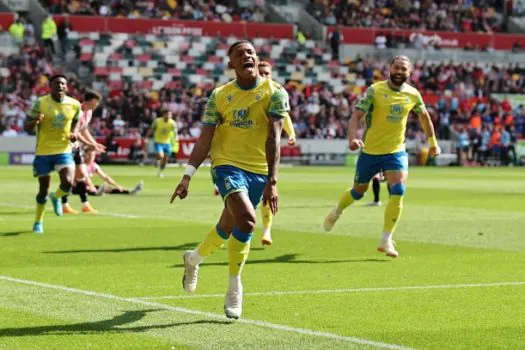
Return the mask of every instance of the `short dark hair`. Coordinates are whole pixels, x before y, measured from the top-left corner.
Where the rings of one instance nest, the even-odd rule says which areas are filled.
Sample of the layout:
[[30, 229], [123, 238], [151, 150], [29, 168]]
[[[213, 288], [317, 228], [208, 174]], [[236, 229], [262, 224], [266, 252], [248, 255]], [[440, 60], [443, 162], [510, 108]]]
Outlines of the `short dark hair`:
[[244, 44], [249, 44], [253, 46], [253, 44], [248, 40], [241, 40], [236, 42], [231, 45], [228, 51], [228, 56], [230, 56], [234, 49], [238, 46]]
[[160, 111], [161, 115], [162, 116], [163, 116], [170, 112], [170, 110], [168, 109], [163, 109]]
[[103, 100], [102, 99], [102, 97], [98, 92], [89, 89], [85, 91], [84, 96], [84, 101], [95, 99], [99, 101]]
[[394, 56], [391, 61], [390, 64], [393, 65], [396, 60], [400, 60], [407, 61], [412, 65], [411, 59], [404, 55], [396, 55], [398, 56]]
[[68, 80], [66, 76], [62, 74], [56, 74], [52, 76], [51, 76], [49, 80], [50, 85], [54, 80], [61, 78], [65, 79], [67, 83], [67, 79]]

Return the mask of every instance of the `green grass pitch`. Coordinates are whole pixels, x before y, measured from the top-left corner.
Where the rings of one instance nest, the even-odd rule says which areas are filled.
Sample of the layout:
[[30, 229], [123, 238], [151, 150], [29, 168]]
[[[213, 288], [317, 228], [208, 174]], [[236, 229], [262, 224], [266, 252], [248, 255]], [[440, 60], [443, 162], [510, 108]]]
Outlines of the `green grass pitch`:
[[[321, 230], [324, 217], [353, 177], [353, 169], [321, 167], [282, 168], [280, 179], [281, 210], [273, 224], [274, 247], [261, 247], [259, 222], [243, 277], [245, 291], [243, 320], [232, 322], [224, 318], [222, 309], [227, 283], [227, 255], [224, 249], [211, 256], [202, 266], [196, 295], [187, 297], [181, 289], [181, 253], [195, 246], [215, 222], [222, 207], [221, 200], [213, 195], [208, 169], [201, 169], [192, 182], [188, 199], [169, 205], [169, 198], [183, 171], [169, 168], [165, 179], [157, 179], [154, 167], [107, 167], [108, 172], [126, 187], [144, 179], [146, 189], [138, 196], [116, 196], [92, 197], [90, 201], [102, 214], [94, 216], [86, 215], [55, 217], [48, 202], [43, 237], [30, 233], [37, 185], [29, 167], [0, 167], [0, 349], [343, 349], [382, 348], [467, 349], [524, 348], [525, 337], [525, 183], [522, 169], [411, 169], [403, 216], [395, 237], [401, 257], [393, 260], [375, 252], [382, 226], [384, 208], [364, 207], [371, 195], [347, 210], [330, 235]], [[73, 207], [80, 208], [78, 197], [71, 197]], [[384, 184], [381, 195], [384, 203], [388, 200]], [[57, 179], [54, 175], [51, 188], [56, 188]]]

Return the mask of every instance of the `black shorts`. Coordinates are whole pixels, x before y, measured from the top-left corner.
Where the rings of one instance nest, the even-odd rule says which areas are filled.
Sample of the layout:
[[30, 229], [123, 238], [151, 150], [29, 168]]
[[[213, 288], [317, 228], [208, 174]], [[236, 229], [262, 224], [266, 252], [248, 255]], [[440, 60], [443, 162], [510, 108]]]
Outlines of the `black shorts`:
[[83, 152], [78, 148], [76, 148], [72, 150], [74, 161], [76, 166], [80, 165], [84, 163]]

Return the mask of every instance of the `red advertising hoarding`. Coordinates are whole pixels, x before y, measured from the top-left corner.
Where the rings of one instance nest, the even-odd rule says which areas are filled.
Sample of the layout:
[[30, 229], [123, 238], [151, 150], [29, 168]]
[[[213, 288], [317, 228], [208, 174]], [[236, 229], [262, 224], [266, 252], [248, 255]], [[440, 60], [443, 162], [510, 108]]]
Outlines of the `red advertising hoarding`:
[[[482, 48], [487, 45], [493, 46], [495, 50], [510, 50], [516, 42], [520, 42], [524, 47], [525, 41], [525, 35], [505, 34], [471, 33], [432, 31], [400, 30], [377, 28], [360, 28], [340, 27], [340, 31], [343, 35], [343, 43], [349, 44], [374, 45], [376, 37], [380, 34], [389, 34], [393, 36], [403, 36], [404, 38], [413, 39], [417, 34], [421, 34], [425, 40], [436, 42], [443, 48], [463, 48], [468, 44]], [[331, 33], [335, 27], [329, 27], [327, 33]]]
[[251, 38], [255, 37], [270, 38], [294, 38], [294, 25], [285, 24], [248, 23], [240, 22], [227, 23], [223, 22], [212, 22], [181, 20], [142, 19], [113, 18], [94, 16], [64, 16], [58, 15], [53, 17], [57, 23], [67, 19], [71, 23], [72, 30], [79, 32], [84, 32], [148, 34], [153, 34], [158, 35], [162, 33], [169, 36], [176, 35], [199, 36], [219, 36], [226, 37], [230, 36]]
[[3, 31], [7, 32], [9, 27], [14, 21], [14, 14], [10, 13], [0, 13], [0, 27], [1, 27]]
[[[107, 145], [104, 137], [96, 137], [97, 142], [104, 144], [108, 147], [107, 157], [112, 160], [117, 161], [128, 161], [132, 145], [134, 145], [136, 141], [136, 138], [122, 137], [117, 137], [113, 139], [116, 145], [114, 146]], [[177, 160], [187, 160], [189, 157], [197, 140], [193, 138], [191, 139], [183, 139], [179, 141], [179, 151], [177, 155]], [[144, 145], [142, 142], [142, 148]]]

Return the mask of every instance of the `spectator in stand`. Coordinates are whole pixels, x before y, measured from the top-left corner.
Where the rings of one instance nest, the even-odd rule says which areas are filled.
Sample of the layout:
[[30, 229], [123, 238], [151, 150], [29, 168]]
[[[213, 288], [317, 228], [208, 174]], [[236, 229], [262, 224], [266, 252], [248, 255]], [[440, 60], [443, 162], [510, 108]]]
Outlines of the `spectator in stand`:
[[25, 26], [23, 17], [19, 16], [18, 17], [9, 27], [8, 30], [16, 44], [20, 46], [21, 45], [23, 44], [25, 32]]
[[482, 129], [481, 136], [481, 143], [479, 149], [478, 157], [477, 159], [478, 163], [482, 165], [486, 165], [491, 152], [490, 147], [490, 143], [491, 135], [489, 126], [485, 125], [484, 125]]
[[14, 137], [18, 136], [18, 132], [14, 129], [13, 128], [11, 124], [8, 124], [5, 130], [2, 132], [2, 136], [5, 137]]
[[54, 56], [55, 52], [56, 53], [53, 41], [57, 35], [57, 26], [51, 15], [48, 15], [44, 20], [41, 25], [41, 38], [44, 44], [44, 48], [48, 48]]
[[70, 29], [69, 21], [67, 19], [63, 19], [58, 26], [57, 31], [57, 35], [61, 46], [62, 54], [65, 56], [68, 50], [68, 36]]
[[458, 165], [462, 166], [467, 164], [469, 160], [469, 157], [468, 152], [469, 154], [470, 139], [469, 135], [465, 126], [464, 126], [460, 128], [459, 132], [457, 132], [457, 138], [456, 145], [458, 157]]
[[323, 24], [331, 24], [334, 17], [338, 24], [353, 27], [374, 27], [402, 29], [417, 29], [433, 31], [439, 30], [446, 31], [456, 31], [475, 32], [482, 31], [489, 32], [502, 30], [503, 18], [503, 1], [489, 2], [487, 8], [484, 2], [475, 5], [472, 1], [467, 2], [433, 1], [424, 2], [416, 1], [391, 1], [381, 0], [358, 2], [360, 1], [345, 1], [337, 0], [319, 1], [311, 0], [305, 9]]
[[173, 18], [193, 20], [222, 21], [228, 22], [235, 21], [256, 21], [260, 22], [264, 21], [264, 10], [265, 2], [260, 0], [254, 2], [254, 8], [239, 8], [237, 1], [222, 0], [210, 1], [182, 0], [178, 1], [172, 0], [161, 1], [149, 0], [140, 1], [122, 0], [112, 0], [111, 2], [93, 1], [80, 1], [48, 0], [47, 4], [51, 13], [60, 14], [68, 13], [70, 14], [110, 16], [132, 18], [157, 18], [168, 19]]
[[329, 38], [330, 45], [332, 52], [332, 60], [337, 61], [339, 61], [340, 57], [339, 51], [340, 45], [343, 40], [343, 36], [341, 32], [340, 33], [340, 29], [338, 26], [330, 33]]
[[511, 136], [509, 131], [505, 128], [503, 128], [501, 133], [500, 144], [500, 148], [501, 154], [500, 158], [501, 160], [501, 164], [505, 166], [508, 166], [510, 162], [509, 157], [509, 152], [512, 145], [511, 142]]
[[510, 160], [511, 164], [516, 165], [518, 165], [518, 161], [516, 151], [517, 136], [515, 130], [515, 125], [511, 125], [507, 127], [510, 135], [510, 143], [508, 147], [508, 153], [509, 153], [513, 154]]
[[501, 153], [501, 136], [500, 127], [496, 125], [492, 131], [490, 143], [490, 147], [492, 148], [492, 153], [494, 156], [496, 162], [499, 162], [501, 158], [500, 159]]
[[386, 49], [387, 47], [387, 37], [382, 33], [381, 33], [376, 37], [375, 42], [375, 44], [376, 48], [381, 49]]

